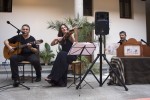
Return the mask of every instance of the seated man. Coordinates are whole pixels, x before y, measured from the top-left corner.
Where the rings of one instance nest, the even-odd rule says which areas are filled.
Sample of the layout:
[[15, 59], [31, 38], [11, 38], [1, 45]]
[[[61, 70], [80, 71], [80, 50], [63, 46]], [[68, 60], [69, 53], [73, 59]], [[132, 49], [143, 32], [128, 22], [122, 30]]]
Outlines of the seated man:
[[[125, 80], [123, 74], [123, 69], [124, 71], [123, 67], [124, 68], [122, 63], [120, 59], [118, 57], [114, 57], [110, 60], [112, 61], [110, 62], [113, 68], [113, 69], [117, 74], [120, 79], [124, 82], [125, 82]], [[108, 83], [106, 84], [111, 85], [116, 84], [117, 85], [121, 85], [121, 84], [113, 72], [113, 71], [110, 70], [110, 79]], [[127, 42], [126, 37], [126, 32], [125, 31], [121, 31], [119, 34], [120, 38], [120, 41], [117, 43], [120, 43], [121, 46], [124, 42]]]
[[[12, 74], [12, 78], [14, 81], [14, 82], [13, 86], [16, 87], [18, 86], [20, 82], [19, 81], [18, 63], [19, 62], [20, 62], [25, 60], [30, 62], [32, 62], [30, 63], [34, 66], [36, 73], [36, 77], [35, 81], [37, 82], [41, 81], [41, 67], [40, 62], [36, 54], [34, 53], [38, 52], [38, 49], [36, 48], [36, 44], [34, 44], [32, 43], [36, 40], [35, 39], [33, 36], [29, 35], [30, 29], [29, 25], [25, 24], [22, 27], [21, 31], [22, 33], [21, 35], [17, 35], [4, 41], [5, 46], [8, 48], [9, 52], [13, 52], [12, 53], [16, 50], [12, 45], [9, 44], [11, 43], [15, 44], [17, 43], [21, 43], [22, 45], [26, 45], [26, 46], [22, 48], [20, 54], [19, 52], [16, 52], [18, 53], [13, 55], [9, 58], [10, 60], [10, 65]], [[18, 49], [17, 49], [17, 51], [20, 51]]]
[[120, 43], [120, 45], [124, 42], [128, 41], [126, 39], [126, 32], [125, 31], [121, 31], [119, 34], [120, 37], [120, 41], [117, 43]]

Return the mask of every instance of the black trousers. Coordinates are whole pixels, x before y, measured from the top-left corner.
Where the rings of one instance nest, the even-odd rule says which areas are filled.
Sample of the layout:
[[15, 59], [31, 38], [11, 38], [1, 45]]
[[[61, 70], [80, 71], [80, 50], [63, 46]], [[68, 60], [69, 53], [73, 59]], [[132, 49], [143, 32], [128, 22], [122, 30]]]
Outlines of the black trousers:
[[67, 52], [62, 51], [60, 52], [59, 52], [54, 62], [53, 67], [51, 73], [48, 75], [49, 79], [50, 77], [52, 81], [53, 80], [56, 84], [61, 86], [62, 85], [66, 86], [67, 84], [67, 79], [68, 67], [70, 63], [71, 65], [72, 61], [76, 60], [77, 57], [73, 55], [67, 55]]
[[36, 73], [36, 77], [39, 78], [41, 77], [41, 67], [40, 63], [39, 58], [36, 54], [33, 54], [29, 55], [15, 55], [11, 56], [10, 60], [10, 64], [12, 75], [12, 79], [14, 79], [12, 80], [19, 79], [18, 63], [18, 62], [25, 61], [23, 60], [28, 61], [34, 66]]

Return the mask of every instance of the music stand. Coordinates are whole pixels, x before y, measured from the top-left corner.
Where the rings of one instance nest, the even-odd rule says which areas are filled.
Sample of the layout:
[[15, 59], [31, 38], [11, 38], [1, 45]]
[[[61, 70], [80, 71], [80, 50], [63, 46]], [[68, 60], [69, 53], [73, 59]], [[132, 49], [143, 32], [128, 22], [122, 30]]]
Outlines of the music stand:
[[[79, 56], [80, 60], [81, 61], [81, 56], [88, 56], [93, 54], [93, 53], [96, 48], [96, 47], [93, 43], [85, 42], [77, 42], [73, 44], [72, 47], [68, 53], [68, 55], [75, 55]], [[81, 62], [80, 63], [80, 76], [79, 74], [80, 81], [81, 83]], [[84, 80], [92, 89], [93, 87], [91, 85]], [[91, 72], [97, 80], [98, 80], [92, 71], [91, 69]], [[76, 82], [73, 82], [69, 87], [74, 83]], [[76, 81], [78, 79], [77, 77]], [[81, 86], [80, 87], [81, 89]]]

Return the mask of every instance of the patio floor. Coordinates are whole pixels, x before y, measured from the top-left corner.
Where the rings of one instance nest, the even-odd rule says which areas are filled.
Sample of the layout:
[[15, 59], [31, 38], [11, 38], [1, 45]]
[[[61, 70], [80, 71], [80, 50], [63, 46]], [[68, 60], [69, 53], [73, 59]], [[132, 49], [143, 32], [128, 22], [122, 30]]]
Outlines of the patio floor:
[[[49, 71], [45, 71], [43, 72], [42, 73], [42, 80], [41, 82], [37, 82], [31, 83], [31, 81], [30, 77], [27, 77], [26, 82], [23, 84], [30, 88], [30, 90], [28, 90], [24, 87], [20, 85], [19, 87], [15, 88], [11, 85], [4, 88], [0, 88], [0, 99], [3, 100], [136, 100], [136, 99], [140, 100], [140, 98], [150, 98], [150, 84], [140, 84], [126, 85], [129, 90], [125, 92], [125, 88], [121, 86], [108, 86], [107, 83], [108, 80], [106, 81], [102, 87], [100, 87], [98, 83], [92, 74], [88, 74], [86, 78], [84, 79], [95, 89], [92, 89], [87, 83], [86, 86], [84, 81], [81, 85], [85, 85], [84, 87], [80, 89], [76, 89], [74, 83], [70, 88], [64, 87], [50, 87], [50, 86], [46, 81], [45, 83], [44, 79], [48, 74]], [[11, 80], [11, 75], [8, 70], [8, 72], [2, 73], [0, 73], [0, 87], [10, 84], [14, 81]], [[68, 86], [73, 82], [73, 78], [68, 78]], [[103, 78], [103, 80], [107, 77], [108, 73], [104, 73]], [[26, 73], [26, 76], [30, 76], [30, 73]], [[71, 77], [73, 77], [73, 75], [71, 74], [67, 74]], [[99, 80], [99, 75], [96, 75], [98, 78]], [[1, 65], [1, 69], [3, 69], [2, 67]], [[45, 68], [44, 68], [45, 70], [47, 69]]]

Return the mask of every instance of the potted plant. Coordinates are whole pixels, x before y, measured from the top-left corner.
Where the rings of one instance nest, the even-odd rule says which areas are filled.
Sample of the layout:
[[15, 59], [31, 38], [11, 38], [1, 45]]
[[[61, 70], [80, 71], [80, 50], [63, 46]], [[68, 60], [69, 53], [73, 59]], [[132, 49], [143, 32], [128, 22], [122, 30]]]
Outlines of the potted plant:
[[39, 55], [40, 57], [43, 61], [45, 64], [46, 65], [48, 65], [50, 62], [52, 57], [53, 59], [55, 56], [55, 55], [51, 49], [50, 45], [47, 43], [45, 43], [44, 47], [45, 45], [45, 49], [39, 52], [41, 53]]

